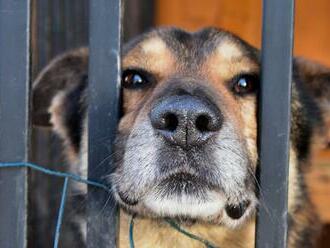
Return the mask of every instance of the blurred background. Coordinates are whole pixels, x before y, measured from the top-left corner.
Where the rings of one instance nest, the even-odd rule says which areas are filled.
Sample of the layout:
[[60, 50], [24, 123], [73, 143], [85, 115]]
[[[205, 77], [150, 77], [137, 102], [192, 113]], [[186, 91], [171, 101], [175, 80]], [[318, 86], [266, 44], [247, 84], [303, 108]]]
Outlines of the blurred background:
[[[144, 31], [156, 26], [176, 26], [190, 31], [194, 31], [206, 26], [214, 26], [226, 29], [235, 33], [256, 47], [260, 47], [261, 37], [262, 0], [124, 0], [125, 8], [123, 34], [126, 41]], [[73, 48], [88, 45], [88, 0], [32, 0], [32, 6], [33, 12], [31, 17], [32, 31], [32, 76], [34, 79], [39, 71], [56, 55]], [[306, 57], [330, 66], [330, 46], [328, 38], [330, 38], [330, 20], [329, 16], [330, 0], [297, 0], [296, 5], [294, 54]], [[30, 193], [30, 221], [29, 247], [51, 247], [61, 192], [62, 181], [33, 172], [30, 180], [34, 191]], [[330, 247], [330, 149], [325, 149], [315, 152], [313, 165], [308, 175], [308, 188], [311, 193], [312, 199], [324, 225], [318, 248]], [[32, 160], [38, 164], [45, 165], [55, 169], [66, 169], [66, 164], [61, 153], [61, 146], [59, 140], [51, 133], [47, 113], [34, 115], [33, 120]], [[69, 225], [64, 224], [61, 239], [65, 247], [78, 247], [77, 241], [73, 236]], [[82, 201], [76, 211], [85, 207]], [[65, 221], [74, 213], [66, 213]]]

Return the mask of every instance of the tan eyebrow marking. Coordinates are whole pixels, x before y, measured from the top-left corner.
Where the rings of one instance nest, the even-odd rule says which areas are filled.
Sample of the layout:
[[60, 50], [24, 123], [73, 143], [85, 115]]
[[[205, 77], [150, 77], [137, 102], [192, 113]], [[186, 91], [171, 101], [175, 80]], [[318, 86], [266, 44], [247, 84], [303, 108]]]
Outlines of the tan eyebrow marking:
[[234, 76], [243, 72], [246, 73], [255, 73], [259, 71], [259, 66], [253, 61], [247, 57], [239, 46], [232, 41], [228, 40], [224, 40], [218, 46], [213, 54], [207, 59], [203, 65], [203, 71], [210, 77], [215, 81], [221, 81], [230, 79]]
[[216, 53], [220, 56], [225, 60], [228, 60], [237, 59], [243, 56], [243, 54], [241, 50], [237, 45], [232, 42], [228, 41], [223, 41], [216, 49]]
[[159, 37], [155, 36], [143, 41], [130, 51], [123, 59], [122, 64], [123, 68], [132, 67], [136, 67], [144, 69], [157, 74], [163, 73], [169, 71], [174, 66], [175, 62], [175, 57], [167, 46], [165, 42]]
[[164, 53], [164, 52], [167, 48], [167, 47], [164, 41], [158, 37], [154, 37], [142, 43], [141, 47], [144, 53], [149, 54], [147, 53], [152, 53], [156, 54], [160, 53]]

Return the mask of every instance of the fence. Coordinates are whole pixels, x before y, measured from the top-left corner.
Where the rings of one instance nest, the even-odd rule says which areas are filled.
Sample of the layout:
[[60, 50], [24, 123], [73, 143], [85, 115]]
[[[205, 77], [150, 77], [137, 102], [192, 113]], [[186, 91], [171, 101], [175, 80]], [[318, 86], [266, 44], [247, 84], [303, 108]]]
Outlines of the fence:
[[[260, 209], [258, 215], [256, 241], [256, 247], [286, 247], [287, 237], [288, 152], [290, 121], [290, 94], [291, 68], [293, 33], [293, 0], [264, 0], [263, 19], [262, 68], [262, 86], [260, 100], [260, 167], [259, 176], [261, 188], [260, 199], [265, 207]], [[0, 0], [0, 162], [19, 162], [24, 164], [29, 161], [29, 138], [30, 124], [29, 120], [30, 42], [30, 0]], [[89, 82], [90, 103], [89, 108], [89, 131], [88, 146], [89, 172], [93, 170], [92, 166], [103, 160], [109, 152], [115, 134], [119, 105], [119, 90], [121, 31], [121, 0], [100, 0], [90, 2], [89, 45], [90, 49]], [[4, 168], [0, 170], [0, 247], [26, 247], [27, 223], [27, 168]], [[87, 247], [115, 247], [117, 235], [117, 212], [115, 203], [111, 198], [106, 210], [108, 218], [103, 218], [97, 214], [103, 206], [102, 202], [108, 196], [102, 188], [88, 192], [87, 231]], [[98, 169], [98, 174], [88, 175], [92, 181], [99, 181], [103, 171]], [[100, 145], [97, 141], [100, 136], [109, 143]], [[118, 82], [111, 85], [107, 82]]]

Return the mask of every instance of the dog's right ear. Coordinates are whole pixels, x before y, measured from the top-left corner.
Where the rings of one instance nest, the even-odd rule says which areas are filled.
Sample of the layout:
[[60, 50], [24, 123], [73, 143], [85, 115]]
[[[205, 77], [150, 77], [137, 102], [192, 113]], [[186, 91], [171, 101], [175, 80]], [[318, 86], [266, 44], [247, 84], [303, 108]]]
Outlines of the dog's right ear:
[[84, 47], [59, 56], [52, 60], [41, 72], [36, 79], [33, 85], [33, 92], [32, 103], [33, 115], [32, 119], [34, 125], [43, 126], [48, 126], [52, 125], [53, 130], [64, 140], [66, 155], [70, 162], [75, 162], [79, 155], [81, 139], [84, 126], [84, 119], [86, 112], [87, 99], [86, 98], [88, 63], [88, 50]]

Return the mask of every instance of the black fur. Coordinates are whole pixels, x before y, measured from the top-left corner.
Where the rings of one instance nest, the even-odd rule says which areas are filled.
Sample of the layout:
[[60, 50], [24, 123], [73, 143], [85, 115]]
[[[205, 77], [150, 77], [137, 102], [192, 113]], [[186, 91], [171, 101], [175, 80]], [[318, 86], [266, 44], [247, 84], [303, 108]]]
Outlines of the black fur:
[[[303, 213], [310, 204], [304, 181], [305, 166], [308, 162], [313, 136], [316, 130], [322, 126], [322, 114], [324, 110], [320, 107], [319, 99], [330, 98], [330, 73], [322, 68], [322, 73], [306, 74], [304, 68], [305, 64], [300, 61], [294, 60], [293, 71], [291, 130], [291, 141], [298, 157], [298, 183], [299, 191], [295, 200], [296, 204], [292, 215]], [[63, 128], [67, 130], [69, 140], [77, 153], [80, 149], [84, 118], [86, 118], [87, 102], [87, 68], [85, 64], [72, 60], [70, 64], [70, 58], [64, 57], [65, 59], [55, 66], [55, 72], [42, 74], [47, 76], [38, 80], [37, 92], [48, 92], [48, 97], [52, 98], [55, 91], [65, 89], [64, 108], [61, 116], [64, 121]], [[220, 41], [225, 39], [241, 48], [243, 54], [256, 64], [260, 65], [260, 52], [238, 37], [228, 32], [213, 28], [207, 28], [195, 33], [189, 33], [179, 29], [169, 28], [162, 28], [142, 35], [127, 44], [122, 51], [124, 56], [141, 42], [147, 38], [154, 36], [160, 37], [177, 57], [183, 61], [189, 61], [189, 69], [193, 70], [213, 53]], [[316, 228], [307, 226], [301, 230], [297, 221], [294, 216], [290, 216], [289, 223], [292, 231], [300, 230], [299, 234], [294, 247], [311, 247]], [[195, 163], [199, 166], [198, 170], [203, 170], [203, 163], [208, 151], [202, 149], [198, 151], [191, 150], [191, 154], [184, 154], [175, 158], [178, 163], [189, 156], [189, 163]], [[123, 158], [125, 143], [129, 134], [118, 132], [116, 144], [118, 149], [114, 157], [115, 162], [120, 162]], [[207, 92], [207, 87], [202, 87], [198, 90], [193, 88], [182, 83], [181, 91], [185, 94], [204, 94], [203, 98], [215, 100], [212, 92]], [[168, 147], [163, 154], [159, 155], [158, 160], [162, 167], [166, 169], [168, 157], [164, 154], [171, 154], [169, 150], [178, 148]], [[61, 77], [63, 82], [52, 87], [49, 86], [49, 81], [53, 81], [54, 73], [63, 73]], [[169, 81], [166, 89], [167, 95], [158, 95], [159, 100], [172, 94], [179, 94], [178, 89], [173, 93]], [[308, 220], [310, 224], [317, 221], [316, 216], [314, 220]], [[67, 83], [68, 78], [75, 83]], [[315, 82], [312, 86], [308, 83], [311, 81]], [[211, 176], [204, 172], [206, 178]], [[63, 66], [67, 70], [60, 70]], [[128, 202], [133, 199], [126, 198]], [[169, 184], [174, 184], [170, 179]], [[325, 84], [327, 90], [323, 90]], [[183, 88], [188, 86], [188, 90]]]

